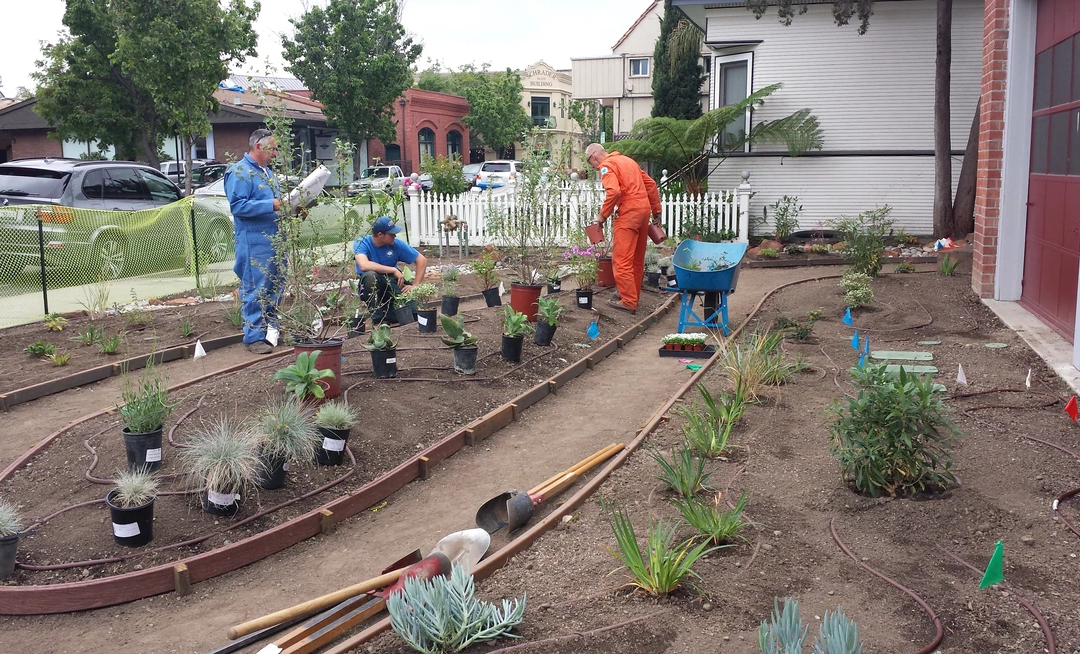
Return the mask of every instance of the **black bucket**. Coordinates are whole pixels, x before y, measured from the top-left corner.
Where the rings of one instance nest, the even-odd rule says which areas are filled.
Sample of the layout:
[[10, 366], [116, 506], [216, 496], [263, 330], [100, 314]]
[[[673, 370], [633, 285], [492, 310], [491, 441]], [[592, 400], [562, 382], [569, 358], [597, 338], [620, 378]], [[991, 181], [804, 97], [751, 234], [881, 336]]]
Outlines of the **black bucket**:
[[396, 349], [388, 350], [371, 350], [371, 357], [372, 359], [374, 378], [389, 378], [396, 377], [397, 373], [397, 366]]
[[200, 494], [204, 511], [209, 514], [226, 517], [230, 517], [234, 515], [238, 512], [240, 500], [236, 494], [223, 494], [212, 491], [205, 491]]
[[547, 293], [552, 294], [561, 293], [561, 282], [555, 284], [547, 283]]
[[113, 498], [118, 491], [114, 489], [108, 493], [106, 500], [110, 513], [114, 538], [117, 544], [128, 547], [139, 547], [151, 542], [153, 535], [153, 519], [155, 499], [142, 506], [130, 508], [123, 508], [113, 503]]
[[576, 290], [576, 306], [580, 309], [592, 310], [592, 306], [593, 294], [592, 290]]
[[12, 574], [14, 570], [16, 561], [16, 553], [19, 537], [17, 534], [11, 536], [0, 538], [0, 581], [4, 580]]
[[436, 333], [438, 324], [437, 319], [438, 310], [434, 309], [422, 309], [417, 312], [418, 331], [421, 333]]
[[523, 343], [523, 336], [510, 337], [504, 334], [502, 337], [501, 352], [503, 358], [510, 362], [521, 362]]
[[404, 307], [395, 308], [395, 318], [400, 325], [406, 325], [412, 323], [414, 320], [414, 305], [411, 303], [407, 303]]
[[534, 344], [546, 347], [551, 345], [551, 342], [557, 328], [557, 326], [552, 326], [540, 319], [537, 323], [534, 335]]
[[124, 440], [129, 470], [134, 471], [141, 469], [150, 472], [158, 470], [161, 466], [162, 454], [162, 428], [146, 433], [132, 433], [125, 427], [122, 431]]
[[467, 375], [474, 375], [476, 370], [478, 347], [461, 347], [454, 349], [454, 368], [456, 372]]
[[284, 487], [286, 480], [286, 474], [288, 470], [288, 466], [283, 459], [269, 457], [260, 455], [260, 465], [255, 477], [255, 481], [258, 486], [266, 490], [271, 490]]
[[341, 464], [343, 460], [345, 446], [350, 433], [350, 429], [332, 429], [318, 425], [318, 429], [323, 438], [322, 446], [316, 452], [316, 461], [319, 466], [337, 466]]
[[501, 298], [499, 292], [499, 287], [482, 290], [482, 294], [485, 300], [487, 308], [488, 307], [502, 306]]
[[443, 296], [441, 302], [441, 314], [448, 316], [453, 316], [457, 315], [459, 307], [460, 299], [459, 297], [451, 296]]

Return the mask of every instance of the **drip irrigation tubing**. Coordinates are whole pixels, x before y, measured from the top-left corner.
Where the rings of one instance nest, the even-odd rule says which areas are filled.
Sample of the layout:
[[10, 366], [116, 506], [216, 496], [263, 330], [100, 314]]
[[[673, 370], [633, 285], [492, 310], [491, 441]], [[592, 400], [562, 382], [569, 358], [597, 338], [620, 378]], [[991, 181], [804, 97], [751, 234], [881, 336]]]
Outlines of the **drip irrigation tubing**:
[[529, 641], [511, 646], [493, 650], [489, 650], [490, 654], [496, 654], [520, 651], [536, 645], [549, 644], [577, 638], [583, 638], [622, 628], [661, 616], [666, 612], [659, 611], [651, 614], [644, 615], [611, 625], [587, 631], [552, 637], [536, 641]]
[[[1041, 612], [1030, 602], [1018, 594], [1015, 589], [1009, 588], [1012, 594], [1017, 600], [1037, 621], [1044, 634], [1047, 644], [1047, 650], [1049, 654], [1056, 654], [1056, 645], [1053, 633], [1047, 621]], [[958, 563], [969, 569], [980, 578], [983, 576], [983, 571], [979, 569], [962, 558], [947, 550], [939, 545], [936, 547], [943, 553]], [[1007, 585], [1003, 583], [995, 584], [1004, 593], [1006, 589]]]

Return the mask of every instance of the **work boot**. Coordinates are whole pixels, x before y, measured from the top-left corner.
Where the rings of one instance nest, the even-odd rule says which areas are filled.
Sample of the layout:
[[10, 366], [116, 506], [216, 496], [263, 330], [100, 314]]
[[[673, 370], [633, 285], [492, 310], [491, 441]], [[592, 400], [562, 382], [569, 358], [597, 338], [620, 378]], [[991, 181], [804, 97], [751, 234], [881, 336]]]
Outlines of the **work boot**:
[[637, 309], [632, 309], [622, 304], [621, 300], [616, 298], [612, 298], [608, 303], [608, 305], [616, 309], [635, 315], [637, 314]]
[[259, 355], [264, 355], [272, 353], [275, 348], [267, 340], [257, 342], [246, 345], [246, 349], [250, 352]]

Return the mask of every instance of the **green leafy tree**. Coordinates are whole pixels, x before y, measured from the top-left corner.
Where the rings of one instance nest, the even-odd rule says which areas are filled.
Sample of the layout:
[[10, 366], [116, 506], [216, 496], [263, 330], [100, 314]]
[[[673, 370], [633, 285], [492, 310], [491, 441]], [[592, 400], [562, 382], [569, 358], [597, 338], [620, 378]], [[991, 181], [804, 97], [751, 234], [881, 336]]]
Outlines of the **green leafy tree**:
[[433, 62], [429, 62], [429, 67], [419, 72], [416, 83], [416, 88], [461, 96], [465, 96], [467, 90], [477, 86], [481, 77], [493, 75], [488, 69], [489, 65], [484, 63], [479, 69], [473, 64], [466, 64], [455, 70], [451, 69], [443, 70], [441, 65], [438, 61]]
[[659, 35], [654, 50], [652, 87], [654, 99], [652, 117], [670, 117], [678, 119], [695, 119], [701, 116], [701, 86], [706, 77], [700, 63], [702, 33], [688, 20], [679, 18], [679, 14], [672, 9], [670, 0], [665, 0]]
[[521, 139], [531, 126], [532, 120], [521, 105], [522, 82], [519, 75], [507, 68], [505, 72], [479, 76], [475, 85], [465, 89], [465, 96], [470, 104], [470, 112], [463, 120], [468, 127], [478, 134], [485, 145], [497, 151], [506, 149]]
[[328, 119], [352, 142], [359, 143], [374, 137], [388, 143], [395, 139], [394, 103], [412, 83], [412, 65], [421, 54], [422, 46], [407, 35], [400, 21], [401, 3], [396, 0], [331, 0], [325, 7], [313, 6], [299, 18], [290, 19], [296, 34], [282, 37], [286, 67], [312, 91], [313, 98], [323, 103]]
[[462, 163], [456, 155], [452, 158], [440, 155], [435, 157], [424, 157], [421, 163], [421, 172], [430, 174], [432, 179], [432, 191], [439, 194], [456, 195], [463, 193], [467, 190], [467, 185], [462, 172]]
[[713, 170], [733, 152], [744, 150], [746, 144], [781, 143], [786, 145], [792, 157], [822, 146], [822, 133], [817, 119], [809, 109], [801, 109], [785, 117], [770, 121], [754, 121], [749, 134], [743, 130], [733, 133], [727, 127], [743, 120], [746, 112], [762, 105], [767, 97], [781, 88], [781, 84], [773, 84], [754, 92], [741, 102], [712, 110], [693, 120], [681, 120], [665, 117], [644, 119], [636, 123], [629, 138], [618, 142], [619, 151], [639, 161], [649, 161], [673, 171], [682, 171], [687, 191], [693, 195], [701, 192], [710, 170], [702, 163], [711, 157], [718, 159]]
[[594, 142], [601, 142], [603, 136], [610, 137], [613, 133], [613, 112], [605, 111], [599, 101], [593, 100], [572, 100], [567, 103], [564, 99], [561, 106], [566, 111], [566, 115], [579, 126], [581, 143], [585, 146]]
[[[869, 27], [869, 20], [873, 13], [874, 0], [833, 0], [833, 15], [837, 26], [847, 26], [853, 16], [861, 22], [857, 30], [860, 35], [865, 34]], [[759, 19], [764, 16], [770, 6], [776, 6], [778, 18], [783, 25], [790, 26], [796, 13], [795, 5], [800, 5], [798, 11], [800, 15], [807, 13], [808, 7], [803, 0], [745, 0], [746, 7]]]
[[227, 5], [215, 0], [186, 0], [180, 3], [163, 0], [68, 0], [63, 22], [68, 31], [54, 43], [45, 45], [34, 78], [38, 85], [36, 111], [54, 126], [58, 138], [98, 142], [115, 146], [119, 157], [145, 160], [155, 167], [159, 162], [159, 149], [166, 136], [177, 134], [188, 139], [209, 132], [208, 116], [219, 109], [213, 93], [232, 65], [255, 53], [256, 36], [251, 26], [261, 8], [257, 1], [250, 6], [243, 0], [230, 0]]

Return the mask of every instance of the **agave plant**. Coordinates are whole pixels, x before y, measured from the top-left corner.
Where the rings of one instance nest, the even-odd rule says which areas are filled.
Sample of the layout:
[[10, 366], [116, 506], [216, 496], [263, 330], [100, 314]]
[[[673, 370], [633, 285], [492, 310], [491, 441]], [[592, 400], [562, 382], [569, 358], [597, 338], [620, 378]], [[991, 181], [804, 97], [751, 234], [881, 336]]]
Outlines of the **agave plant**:
[[134, 471], [120, 471], [114, 480], [115, 492], [112, 496], [113, 503], [122, 508], [132, 508], [144, 506], [157, 497], [159, 484], [157, 477], [144, 469], [138, 469]]
[[366, 346], [370, 350], [378, 350], [382, 351], [395, 349], [396, 345], [392, 338], [392, 334], [390, 326], [385, 324], [380, 324], [373, 329]]
[[273, 398], [257, 417], [257, 431], [260, 453], [268, 459], [282, 460], [291, 465], [299, 465], [313, 460], [321, 439], [316, 427], [311, 409], [301, 404], [295, 397]]
[[223, 417], [209, 425], [196, 429], [186, 448], [180, 449], [179, 458], [199, 489], [224, 494], [239, 493], [251, 485], [261, 467], [257, 454], [257, 438], [251, 429]]
[[452, 316], [441, 315], [440, 320], [446, 336], [442, 337], [442, 341], [447, 345], [455, 349], [466, 347], [474, 347], [478, 344], [478, 339], [465, 330], [463, 316], [451, 317]]

